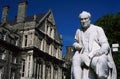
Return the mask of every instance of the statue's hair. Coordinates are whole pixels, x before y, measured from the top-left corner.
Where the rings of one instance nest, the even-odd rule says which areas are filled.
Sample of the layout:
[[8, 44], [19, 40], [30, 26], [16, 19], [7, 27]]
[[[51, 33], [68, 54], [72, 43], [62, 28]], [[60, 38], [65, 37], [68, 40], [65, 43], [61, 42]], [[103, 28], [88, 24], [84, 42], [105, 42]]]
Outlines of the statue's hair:
[[91, 14], [90, 13], [86, 11], [82, 11], [79, 15], [78, 17], [81, 18], [82, 15], [85, 15], [89, 17], [90, 18], [91, 18]]

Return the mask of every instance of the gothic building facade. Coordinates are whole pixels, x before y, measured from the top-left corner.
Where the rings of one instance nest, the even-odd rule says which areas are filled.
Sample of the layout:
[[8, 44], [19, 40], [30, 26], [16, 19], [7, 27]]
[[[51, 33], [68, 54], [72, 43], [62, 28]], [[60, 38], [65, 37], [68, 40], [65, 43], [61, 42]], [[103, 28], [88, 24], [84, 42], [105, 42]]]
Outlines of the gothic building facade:
[[7, 19], [9, 7], [4, 5], [2, 13], [2, 17], [0, 25], [0, 79], [65, 79], [64, 71], [65, 69], [63, 66], [64, 62], [62, 58], [62, 36], [58, 34], [56, 26], [52, 12], [52, 10], [49, 10], [48, 12], [36, 15], [36, 14], [32, 16], [26, 16], [26, 9], [28, 2], [26, 1], [22, 2], [19, 2], [18, 7], [18, 12], [17, 16], [14, 20], [8, 21]]

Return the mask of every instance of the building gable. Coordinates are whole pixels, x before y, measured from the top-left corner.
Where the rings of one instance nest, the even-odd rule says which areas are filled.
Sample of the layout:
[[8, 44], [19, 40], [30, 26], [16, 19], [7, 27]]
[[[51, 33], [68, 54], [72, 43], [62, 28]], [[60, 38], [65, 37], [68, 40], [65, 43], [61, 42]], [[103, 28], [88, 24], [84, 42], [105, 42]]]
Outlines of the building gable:
[[52, 38], [59, 43], [61, 43], [61, 39], [59, 34], [58, 33], [55, 22], [53, 14], [51, 9], [43, 16], [45, 17], [41, 17], [43, 18], [39, 21], [39, 23], [37, 27], [38, 30], [44, 33], [50, 37]]

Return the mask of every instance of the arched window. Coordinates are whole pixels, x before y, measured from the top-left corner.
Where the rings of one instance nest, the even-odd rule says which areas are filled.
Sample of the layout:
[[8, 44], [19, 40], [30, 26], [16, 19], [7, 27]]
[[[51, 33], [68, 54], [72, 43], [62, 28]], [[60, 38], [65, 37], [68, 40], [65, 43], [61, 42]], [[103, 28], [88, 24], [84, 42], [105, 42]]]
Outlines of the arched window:
[[22, 77], [26, 76], [25, 75], [25, 59], [22, 59]]
[[27, 41], [28, 35], [25, 35], [24, 42], [24, 46], [27, 46]]

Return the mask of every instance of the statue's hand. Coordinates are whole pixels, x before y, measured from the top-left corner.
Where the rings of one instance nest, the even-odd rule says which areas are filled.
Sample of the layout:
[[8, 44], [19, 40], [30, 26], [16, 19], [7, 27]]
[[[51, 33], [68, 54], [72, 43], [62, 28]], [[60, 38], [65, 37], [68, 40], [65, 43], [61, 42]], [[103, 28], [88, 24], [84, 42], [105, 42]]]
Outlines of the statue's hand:
[[74, 44], [73, 42], [73, 48], [76, 50], [80, 51], [82, 48], [79, 43], [75, 42]]

